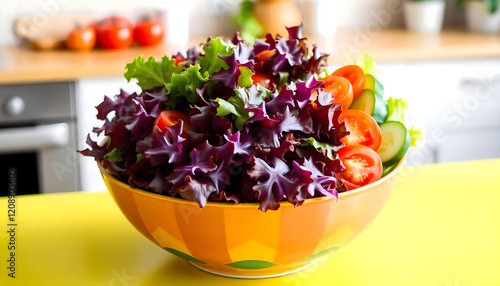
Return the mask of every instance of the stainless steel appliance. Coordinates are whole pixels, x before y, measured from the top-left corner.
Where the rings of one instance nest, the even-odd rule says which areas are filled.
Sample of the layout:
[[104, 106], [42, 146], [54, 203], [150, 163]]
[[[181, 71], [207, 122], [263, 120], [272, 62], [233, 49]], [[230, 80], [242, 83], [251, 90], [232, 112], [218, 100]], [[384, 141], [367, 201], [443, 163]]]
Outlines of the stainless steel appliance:
[[0, 196], [7, 196], [7, 190], [9, 174], [16, 174], [16, 195], [27, 194], [63, 192], [80, 190], [79, 169], [79, 157], [77, 153], [75, 103], [75, 87], [73, 82], [60, 82], [62, 83], [5, 85], [0, 86]]

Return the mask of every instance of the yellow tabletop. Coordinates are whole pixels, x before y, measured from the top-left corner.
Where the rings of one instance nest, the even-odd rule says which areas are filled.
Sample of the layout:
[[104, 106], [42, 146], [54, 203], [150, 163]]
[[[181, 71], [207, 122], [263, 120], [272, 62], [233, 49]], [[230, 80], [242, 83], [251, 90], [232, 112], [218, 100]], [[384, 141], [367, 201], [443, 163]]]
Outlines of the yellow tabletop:
[[[337, 285], [436, 285], [443, 286], [500, 285], [500, 159], [404, 168], [400, 172], [395, 189], [386, 205], [375, 221], [361, 234], [348, 244], [301, 272], [276, 278], [245, 280], [222, 277], [206, 273], [154, 245], [133, 228], [121, 213], [108, 193], [75, 193], [22, 196], [16, 197], [16, 210], [14, 221], [9, 221], [7, 197], [0, 199], [0, 285], [236, 285]], [[10, 252], [11, 228], [15, 228], [15, 278], [9, 277]]]

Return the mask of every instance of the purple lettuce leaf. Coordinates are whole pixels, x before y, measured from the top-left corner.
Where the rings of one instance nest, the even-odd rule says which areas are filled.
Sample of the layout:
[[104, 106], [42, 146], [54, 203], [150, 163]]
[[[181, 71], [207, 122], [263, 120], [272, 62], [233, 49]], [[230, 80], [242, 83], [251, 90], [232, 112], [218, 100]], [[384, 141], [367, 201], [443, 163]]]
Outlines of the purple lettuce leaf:
[[76, 151], [85, 156], [89, 156], [94, 157], [96, 161], [102, 161], [105, 154], [108, 152], [105, 145], [103, 146], [99, 146], [98, 143], [92, 140], [90, 134], [87, 135], [86, 143], [90, 148], [85, 149], [81, 151]]
[[201, 181], [193, 178], [193, 177], [189, 175], [185, 177], [185, 183], [178, 189], [178, 193], [185, 199], [192, 201], [197, 202], [200, 208], [203, 208], [207, 202], [210, 195], [216, 191], [215, 187], [212, 182], [205, 181]]
[[309, 102], [312, 95], [314, 91], [324, 87], [325, 85], [323, 81], [316, 80], [315, 77], [311, 77], [306, 81], [298, 81], [296, 84], [296, 89], [295, 96], [293, 97], [296, 109], [297, 108], [302, 109], [306, 107], [306, 106]]
[[[302, 191], [299, 197], [302, 200], [306, 198], [307, 194], [312, 197], [318, 194], [315, 193], [317, 192], [322, 195], [330, 197], [336, 201], [337, 201], [338, 197], [338, 193], [336, 187], [338, 182], [336, 178], [332, 176], [325, 176], [323, 172], [319, 169], [317, 165], [312, 158], [308, 158], [304, 160], [303, 166], [299, 166], [295, 161], [294, 164], [294, 169], [301, 169], [310, 173], [310, 179], [312, 180], [301, 189]], [[323, 169], [325, 164], [320, 161], [320, 165]]]
[[259, 209], [264, 212], [268, 210], [277, 210], [280, 206], [279, 201], [285, 199], [296, 206], [300, 203], [297, 199], [299, 185], [294, 181], [285, 176], [290, 170], [286, 163], [280, 159], [275, 157], [270, 164], [260, 158], [254, 157], [254, 168], [247, 172], [249, 176], [256, 181], [256, 182], [252, 189], [257, 192], [260, 203]]
[[270, 96], [274, 96], [271, 100], [266, 103], [266, 108], [268, 112], [268, 113], [273, 115], [279, 113], [283, 113], [286, 106], [293, 106], [294, 104], [293, 98], [295, 97], [294, 91], [289, 85], [285, 85], [280, 89], [282, 90], [278, 93], [279, 94], [275, 93]]
[[182, 163], [186, 156], [185, 151], [186, 139], [181, 136], [183, 129], [183, 122], [181, 119], [178, 124], [172, 126], [166, 127], [167, 132], [161, 132], [158, 128], [154, 128], [151, 135], [152, 140], [150, 148], [145, 150], [144, 153], [145, 157], [151, 162], [152, 166], [157, 166], [165, 163], [174, 164]]
[[222, 82], [227, 86], [234, 89], [238, 87], [238, 80], [241, 74], [240, 67], [245, 67], [251, 69], [255, 63], [250, 58], [252, 51], [253, 47], [250, 47], [245, 44], [240, 42], [237, 49], [229, 56], [224, 56], [220, 55], [219, 57], [225, 61], [228, 66], [228, 69], [223, 69], [219, 71], [214, 73], [210, 78], [212, 80], [218, 80]]

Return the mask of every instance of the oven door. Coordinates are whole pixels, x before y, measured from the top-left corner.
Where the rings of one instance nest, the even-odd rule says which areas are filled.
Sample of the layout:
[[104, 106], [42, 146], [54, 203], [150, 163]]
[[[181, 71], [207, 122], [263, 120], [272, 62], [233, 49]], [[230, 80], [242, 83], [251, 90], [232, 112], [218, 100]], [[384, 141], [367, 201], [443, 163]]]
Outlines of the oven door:
[[79, 170], [78, 157], [75, 149], [74, 130], [72, 121], [52, 124], [24, 127], [0, 129], [0, 181], [2, 185], [1, 196], [7, 195], [7, 179], [14, 174], [16, 179], [16, 195], [27, 194], [63, 192], [79, 190], [79, 182], [78, 178]]

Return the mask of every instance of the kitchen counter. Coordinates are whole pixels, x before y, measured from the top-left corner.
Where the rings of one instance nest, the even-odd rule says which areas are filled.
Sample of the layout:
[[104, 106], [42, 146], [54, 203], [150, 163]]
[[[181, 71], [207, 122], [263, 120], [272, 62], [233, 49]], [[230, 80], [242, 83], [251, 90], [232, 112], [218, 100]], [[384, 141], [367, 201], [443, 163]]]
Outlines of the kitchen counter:
[[7, 246], [10, 239], [7, 210], [8, 202], [6, 198], [0, 199], [0, 285], [235, 285], [363, 285], [500, 285], [500, 279], [500, 183], [500, 159], [487, 160], [403, 168], [400, 173], [394, 191], [380, 214], [368, 228], [351, 242], [303, 271], [278, 278], [251, 280], [235, 280], [206, 273], [154, 245], [133, 228], [121, 213], [108, 193], [75, 193], [22, 196], [16, 197], [15, 234], [16, 278], [7, 277], [9, 270], [6, 263], [10, 256]]
[[[436, 35], [415, 34], [402, 29], [340, 29], [334, 39], [309, 39], [308, 44], [318, 43], [321, 52], [330, 53], [329, 63], [344, 63], [357, 57], [364, 52], [370, 52], [378, 62], [474, 58], [500, 57], [500, 35], [486, 35], [469, 33], [462, 29], [448, 29]], [[112, 51], [98, 50], [86, 53], [81, 53], [64, 50], [52, 51], [36, 51], [28, 47], [11, 46], [0, 48], [1, 53], [5, 62], [0, 68], [0, 84], [8, 84], [28, 82], [41, 82], [74, 80], [85, 77], [119, 76], [123, 74], [125, 65], [138, 55], [150, 56], [171, 55], [179, 50], [163, 46], [152, 48], [134, 47], [130, 49], [121, 51]], [[193, 39], [189, 45], [196, 46], [206, 39]]]

